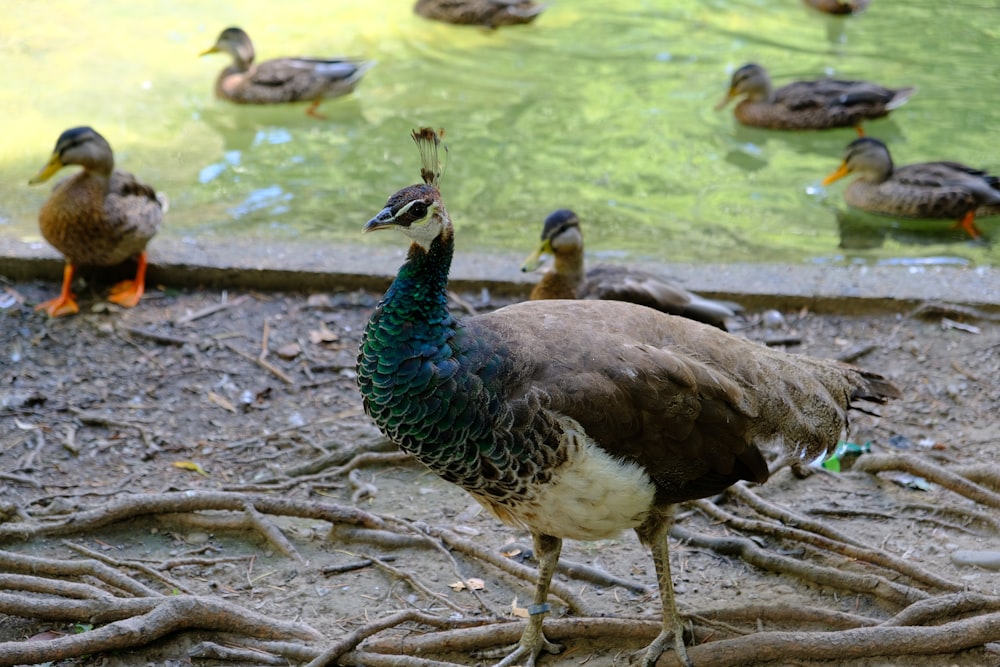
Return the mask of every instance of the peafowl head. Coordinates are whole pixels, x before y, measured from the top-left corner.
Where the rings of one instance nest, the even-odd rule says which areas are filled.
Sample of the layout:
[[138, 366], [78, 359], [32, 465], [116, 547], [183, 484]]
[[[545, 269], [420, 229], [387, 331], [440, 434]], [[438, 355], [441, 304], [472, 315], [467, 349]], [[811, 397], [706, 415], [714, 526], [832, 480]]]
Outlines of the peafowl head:
[[421, 155], [421, 173], [424, 183], [406, 187], [390, 196], [384, 208], [364, 226], [363, 233], [390, 228], [397, 229], [426, 251], [434, 240], [440, 237], [452, 237], [453, 229], [437, 186], [442, 170], [439, 154], [440, 141], [444, 130], [436, 131], [430, 128], [422, 128], [411, 133]]

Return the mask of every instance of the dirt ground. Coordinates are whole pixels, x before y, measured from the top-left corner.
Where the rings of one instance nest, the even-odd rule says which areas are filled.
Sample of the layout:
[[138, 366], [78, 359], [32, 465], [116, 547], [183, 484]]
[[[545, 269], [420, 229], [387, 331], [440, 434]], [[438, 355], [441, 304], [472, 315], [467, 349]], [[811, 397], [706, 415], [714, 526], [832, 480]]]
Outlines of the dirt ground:
[[[56, 291], [52, 284], [0, 282], [0, 556], [99, 561], [164, 595], [214, 596], [271, 620], [304, 624], [322, 635], [300, 643], [320, 650], [397, 611], [415, 609], [450, 621], [512, 616], [531, 596], [531, 583], [503, 572], [465, 548], [428, 548], [402, 538], [411, 530], [444, 531], [491, 554], [530, 549], [530, 538], [485, 514], [462, 492], [396, 455], [364, 415], [353, 377], [358, 340], [378, 295], [360, 292], [311, 295], [151, 289], [138, 307], [126, 311], [105, 303], [94, 289], [81, 290], [81, 315], [50, 320], [30, 308]], [[679, 527], [708, 537], [740, 537], [778, 564], [770, 569], [693, 541], [670, 540], [674, 580], [682, 612], [706, 616], [722, 608], [768, 608], [787, 622], [751, 621], [742, 630], [799, 629], [808, 608], [888, 620], [921, 592], [936, 596], [965, 589], [994, 601], [1000, 596], [1000, 571], [960, 564], [965, 552], [999, 552], [997, 507], [913, 471], [857, 472], [865, 458], [896, 456], [978, 480], [988, 489], [998, 469], [1000, 382], [1000, 322], [959, 312], [933, 310], [921, 316], [893, 313], [858, 316], [786, 312], [780, 318], [753, 313], [737, 335], [780, 343], [793, 353], [844, 358], [887, 375], [901, 386], [905, 397], [878, 410], [880, 418], [859, 414], [850, 441], [870, 446], [853, 470], [798, 479], [782, 470], [753, 493], [867, 546], [956, 584], [950, 592], [865, 560], [707, 516], [705, 507], [683, 506]], [[563, 558], [631, 582], [632, 589], [560, 573], [555, 578], [579, 598], [580, 614], [553, 598], [553, 620], [581, 617], [659, 620], [652, 560], [630, 532], [610, 541], [564, 544]], [[387, 523], [365, 537], [316, 516], [214, 509], [135, 512], [90, 528], [83, 519], [135, 494], [184, 495], [177, 492], [265, 494], [283, 501], [354, 507]], [[177, 665], [304, 664], [309, 660], [237, 653], [221, 659], [218, 646], [242, 647], [235, 635], [197, 627], [115, 650], [48, 659], [52, 665]], [[57, 589], [30, 593], [7, 575], [20, 569], [0, 564], [0, 642], [34, 643], [92, 633], [101, 623], [74, 622], [53, 612], [12, 613], [27, 596], [62, 601], [89, 596], [57, 590], [60, 580], [97, 584], [95, 578], [45, 574]], [[829, 661], [781, 657], [767, 664], [918, 665], [999, 665], [997, 622], [985, 646], [932, 656], [929, 649], [901, 659], [849, 652]], [[541, 665], [609, 665], [650, 640], [597, 632], [565, 641], [568, 651], [541, 659]], [[846, 589], [824, 575], [786, 571], [789, 562], [888, 580], [892, 593]], [[763, 518], [730, 495], [710, 504], [741, 517]], [[448, 645], [423, 657], [486, 665]], [[33, 527], [68, 521], [83, 528], [33, 532]], [[967, 618], [957, 607], [927, 625]], [[469, 294], [464, 299], [480, 310], [500, 306]], [[353, 457], [364, 452], [387, 452], [371, 464]], [[407, 638], [417, 633], [396, 629], [375, 635]], [[737, 622], [731, 619], [711, 626], [724, 635]], [[0, 665], [10, 663], [9, 644], [0, 644]]]

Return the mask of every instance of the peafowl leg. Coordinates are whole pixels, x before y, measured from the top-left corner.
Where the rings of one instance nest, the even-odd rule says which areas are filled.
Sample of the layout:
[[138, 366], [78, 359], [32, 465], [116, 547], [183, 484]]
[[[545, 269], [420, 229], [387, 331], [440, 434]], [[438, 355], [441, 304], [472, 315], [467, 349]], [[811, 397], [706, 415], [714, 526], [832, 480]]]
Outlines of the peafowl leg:
[[563, 651], [563, 646], [547, 641], [542, 630], [542, 622], [549, 608], [547, 603], [548, 589], [558, 561], [562, 543], [560, 538], [533, 533], [534, 549], [539, 565], [533, 604], [529, 608], [529, 621], [517, 645], [505, 648], [502, 652], [513, 651], [494, 667], [509, 667], [513, 665], [522, 665], [526, 667], [534, 667], [539, 654], [543, 651], [554, 654]]
[[57, 317], [65, 315], [74, 314], [79, 311], [79, 307], [71, 290], [71, 284], [73, 280], [75, 272], [75, 268], [72, 263], [67, 262], [64, 267], [64, 276], [60, 295], [57, 297], [39, 304], [35, 308], [36, 311], [43, 310], [51, 317]]
[[146, 253], [144, 252], [138, 256], [138, 264], [135, 279], [122, 281], [112, 287], [110, 293], [109, 300], [122, 306], [127, 307], [134, 307], [139, 301], [144, 292], [145, 275], [147, 266]]
[[660, 633], [646, 649], [639, 663], [644, 667], [653, 667], [672, 639], [675, 651], [680, 662], [688, 667], [693, 667], [693, 663], [688, 659], [683, 639], [683, 624], [677, 610], [670, 571], [668, 535], [673, 521], [672, 513], [646, 521], [637, 531], [641, 541], [650, 547], [656, 572], [662, 607], [662, 628]]
[[971, 236], [973, 240], [978, 240], [983, 236], [975, 224], [975, 209], [967, 213], [964, 217], [953, 225], [953, 228], [963, 229]]

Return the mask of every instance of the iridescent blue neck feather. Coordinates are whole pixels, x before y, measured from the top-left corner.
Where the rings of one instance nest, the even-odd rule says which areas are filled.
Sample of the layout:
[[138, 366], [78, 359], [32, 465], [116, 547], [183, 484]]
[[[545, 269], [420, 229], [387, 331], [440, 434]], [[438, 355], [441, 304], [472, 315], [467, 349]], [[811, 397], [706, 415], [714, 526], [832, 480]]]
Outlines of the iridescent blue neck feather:
[[504, 361], [506, 357], [495, 333], [471, 323], [458, 321], [449, 312], [447, 300], [447, 278], [454, 247], [450, 238], [437, 238], [426, 252], [414, 243], [406, 261], [368, 323], [362, 339], [358, 362], [358, 380], [366, 411], [389, 438], [447, 480], [494, 497], [516, 494], [524, 483], [516, 477], [524, 459], [524, 446], [510, 429], [514, 419], [500, 388], [502, 376], [510, 372]]

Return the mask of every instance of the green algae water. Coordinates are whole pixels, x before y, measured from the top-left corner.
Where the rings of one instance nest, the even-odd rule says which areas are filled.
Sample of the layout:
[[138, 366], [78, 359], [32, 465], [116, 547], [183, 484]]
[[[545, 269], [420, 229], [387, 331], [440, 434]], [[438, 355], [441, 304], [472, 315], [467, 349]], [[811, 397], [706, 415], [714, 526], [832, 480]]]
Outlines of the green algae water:
[[[6, 133], [0, 147], [0, 234], [29, 243], [41, 242], [35, 216], [51, 185], [28, 187], [27, 180], [45, 163], [60, 132], [75, 125], [91, 125], [111, 142], [118, 165], [168, 194], [171, 204], [161, 236], [211, 246], [237, 236], [252, 242], [292, 241], [360, 245], [360, 228], [394, 190], [419, 179], [418, 157], [408, 132], [421, 124], [445, 128], [449, 154], [441, 189], [458, 231], [458, 251], [530, 251], [546, 214], [556, 208], [575, 208], [583, 222], [590, 255], [688, 262], [964, 263], [996, 266], [1000, 256], [995, 244], [974, 244], [943, 222], [904, 221], [859, 214], [843, 204], [841, 183], [822, 189], [819, 180], [837, 166], [854, 130], [791, 133], [742, 128], [727, 110], [713, 111], [734, 69], [751, 60], [766, 66], [776, 84], [828, 75], [919, 88], [909, 103], [865, 130], [888, 143], [897, 164], [949, 158], [1000, 173], [994, 133], [1000, 123], [997, 7], [989, 2], [933, 3], [874, 0], [866, 13], [851, 18], [827, 17], [793, 0], [554, 1], [533, 25], [491, 31], [430, 22], [412, 14], [410, 0], [162, 2], [8, 0], [0, 25], [0, 61], [5, 75], [0, 100]], [[228, 62], [224, 56], [197, 57], [229, 25], [241, 25], [255, 41], [259, 59], [293, 55], [357, 56], [379, 61], [352, 96], [323, 102], [321, 121], [304, 115], [305, 105], [243, 107], [213, 99], [213, 79]], [[1000, 238], [1000, 218], [983, 218], [979, 224], [988, 237]], [[398, 239], [372, 236], [362, 243], [398, 245]]]

